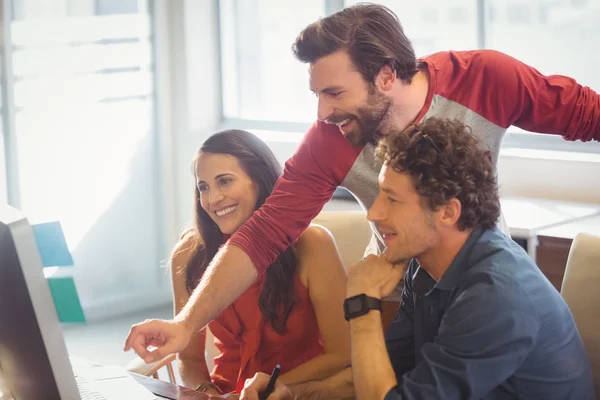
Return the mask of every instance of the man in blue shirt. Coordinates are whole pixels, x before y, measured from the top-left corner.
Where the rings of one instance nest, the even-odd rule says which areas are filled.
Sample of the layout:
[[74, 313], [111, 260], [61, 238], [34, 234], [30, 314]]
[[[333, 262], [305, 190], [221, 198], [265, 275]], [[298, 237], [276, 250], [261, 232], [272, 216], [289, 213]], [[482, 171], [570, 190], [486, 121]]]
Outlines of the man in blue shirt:
[[[345, 383], [352, 379], [356, 396], [361, 399], [563, 399], [584, 400], [595, 399], [590, 365], [582, 341], [566, 303], [524, 251], [495, 227], [501, 209], [490, 155], [461, 122], [431, 118], [405, 131], [389, 137], [379, 145], [378, 154], [384, 163], [380, 176], [380, 191], [367, 216], [383, 235], [386, 246], [384, 257], [371, 256], [349, 268], [345, 315], [350, 322], [352, 346], [352, 372], [347, 371]], [[395, 318], [384, 337], [380, 317], [380, 300], [391, 292], [403, 275], [405, 280], [402, 303]], [[332, 378], [313, 383], [313, 393], [328, 394], [319, 398], [343, 397], [348, 394], [339, 373]], [[293, 392], [299, 399], [310, 392], [307, 385], [288, 388], [279, 383], [270, 399], [291, 398]], [[253, 399], [257, 390], [265, 386], [269, 376], [258, 375], [249, 384], [242, 397]]]

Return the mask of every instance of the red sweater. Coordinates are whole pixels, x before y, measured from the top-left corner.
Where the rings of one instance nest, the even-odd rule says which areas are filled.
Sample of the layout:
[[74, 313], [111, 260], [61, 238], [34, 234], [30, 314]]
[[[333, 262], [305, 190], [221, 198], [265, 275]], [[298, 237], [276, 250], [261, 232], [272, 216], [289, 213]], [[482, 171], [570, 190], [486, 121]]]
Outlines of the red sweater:
[[[533, 68], [505, 54], [490, 50], [479, 51], [440, 52], [419, 60], [427, 66], [430, 76], [428, 97], [416, 121], [433, 116], [459, 119], [473, 128], [473, 132], [491, 150], [495, 164], [505, 130], [512, 125], [534, 132], [562, 135], [567, 140], [600, 141], [600, 96], [588, 87], [583, 87], [571, 78], [559, 75], [545, 76]], [[286, 162], [284, 172], [278, 181], [272, 194], [265, 203], [230, 239], [230, 243], [242, 249], [251, 259], [260, 274], [277, 256], [296, 240], [329, 199], [338, 186], [344, 186], [357, 197], [364, 207], [369, 208], [377, 193], [377, 178], [381, 165], [374, 157], [374, 146], [354, 147], [340, 134], [337, 126], [315, 122], [303, 139], [292, 158]]]

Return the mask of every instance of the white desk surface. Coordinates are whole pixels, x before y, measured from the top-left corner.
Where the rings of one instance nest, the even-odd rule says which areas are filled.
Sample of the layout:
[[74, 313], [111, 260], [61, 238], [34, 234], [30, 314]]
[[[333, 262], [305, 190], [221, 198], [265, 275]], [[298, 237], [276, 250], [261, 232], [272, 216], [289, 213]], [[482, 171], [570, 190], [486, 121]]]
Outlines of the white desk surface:
[[600, 236], [600, 215], [598, 215], [553, 227], [541, 230], [537, 232], [537, 236], [548, 236], [569, 239], [574, 239], [577, 234], [584, 232]]
[[592, 204], [552, 200], [510, 196], [505, 196], [501, 198], [502, 211], [510, 231], [512, 237], [526, 239], [538, 234], [541, 230], [587, 218], [596, 215], [600, 215], [600, 204]]

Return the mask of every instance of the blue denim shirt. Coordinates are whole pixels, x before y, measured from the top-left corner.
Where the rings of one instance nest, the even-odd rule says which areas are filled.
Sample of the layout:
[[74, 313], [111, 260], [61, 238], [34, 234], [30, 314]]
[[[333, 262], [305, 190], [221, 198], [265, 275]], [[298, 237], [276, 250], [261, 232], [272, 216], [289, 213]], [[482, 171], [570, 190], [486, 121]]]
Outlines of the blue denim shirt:
[[521, 247], [496, 229], [474, 231], [438, 283], [413, 261], [406, 272], [402, 303], [397, 315], [385, 334], [388, 352], [399, 384], [386, 395], [386, 399], [503, 399], [586, 400], [595, 398], [590, 364], [580, 336], [566, 303]]

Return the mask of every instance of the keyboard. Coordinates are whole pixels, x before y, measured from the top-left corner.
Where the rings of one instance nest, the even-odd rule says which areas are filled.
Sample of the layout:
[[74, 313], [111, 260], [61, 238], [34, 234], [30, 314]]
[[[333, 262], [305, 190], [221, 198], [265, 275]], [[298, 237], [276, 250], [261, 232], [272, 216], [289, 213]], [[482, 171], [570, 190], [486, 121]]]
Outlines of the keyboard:
[[83, 375], [75, 373], [75, 377], [79, 393], [80, 393], [81, 400], [109, 400], [98, 391], [93, 388], [93, 384]]
[[121, 400], [128, 398], [139, 400], [154, 400], [158, 398], [134, 379], [126, 370], [121, 367], [113, 366], [107, 366], [90, 363], [73, 358], [71, 358], [71, 362], [76, 383], [82, 400]]

